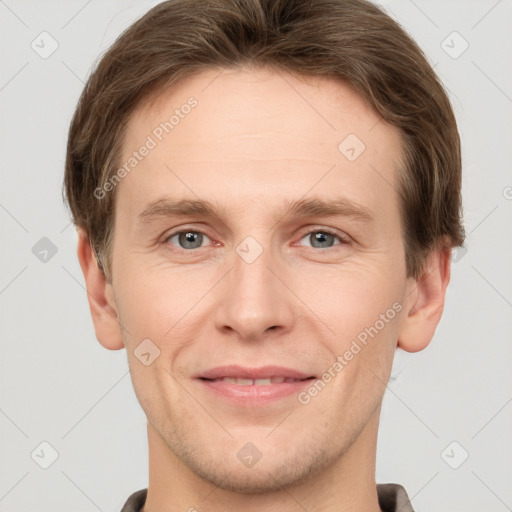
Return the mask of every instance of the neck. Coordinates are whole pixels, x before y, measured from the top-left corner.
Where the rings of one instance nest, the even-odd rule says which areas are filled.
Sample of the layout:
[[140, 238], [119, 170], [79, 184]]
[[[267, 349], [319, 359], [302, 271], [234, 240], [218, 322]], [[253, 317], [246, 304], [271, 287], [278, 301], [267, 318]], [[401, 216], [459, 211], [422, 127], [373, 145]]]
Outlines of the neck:
[[204, 510], [211, 512], [258, 512], [263, 509], [267, 512], [302, 512], [306, 509], [310, 512], [340, 512], [356, 510], [363, 512], [381, 512], [378, 502], [375, 478], [375, 463], [377, 436], [380, 411], [380, 406], [357, 438], [341, 456], [331, 465], [304, 481], [272, 493], [250, 494], [236, 493], [216, 486], [202, 479], [194, 473], [180, 460], [171, 451], [157, 431], [148, 423], [149, 463], [149, 481], [147, 497], [143, 512], [198, 512]]

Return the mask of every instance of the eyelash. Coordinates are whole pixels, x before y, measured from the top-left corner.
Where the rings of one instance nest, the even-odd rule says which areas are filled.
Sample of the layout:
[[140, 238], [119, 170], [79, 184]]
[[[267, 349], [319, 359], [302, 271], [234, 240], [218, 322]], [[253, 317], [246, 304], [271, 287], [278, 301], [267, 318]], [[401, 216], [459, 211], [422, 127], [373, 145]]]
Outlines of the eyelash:
[[[309, 235], [316, 233], [322, 233], [330, 235], [338, 239], [339, 243], [327, 248], [323, 248], [307, 247], [310, 249], [315, 249], [324, 251], [328, 249], [332, 249], [337, 246], [346, 245], [349, 243], [348, 237], [342, 236], [333, 230], [325, 228], [316, 228], [302, 234], [298, 241], [303, 239]], [[194, 233], [201, 234], [209, 238], [207, 234], [200, 230], [189, 228], [191, 229], [184, 228], [165, 236], [163, 242], [165, 244], [171, 245], [176, 249], [186, 252], [189, 252], [200, 249], [205, 247], [200, 247], [193, 249], [186, 249], [170, 244], [168, 241], [178, 235], [189, 232]]]

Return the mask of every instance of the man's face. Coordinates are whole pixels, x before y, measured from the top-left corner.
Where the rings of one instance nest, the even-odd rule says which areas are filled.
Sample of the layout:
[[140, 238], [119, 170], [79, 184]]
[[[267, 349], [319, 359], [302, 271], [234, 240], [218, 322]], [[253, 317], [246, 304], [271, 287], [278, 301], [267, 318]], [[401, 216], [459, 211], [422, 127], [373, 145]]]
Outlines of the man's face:
[[[248, 69], [203, 72], [174, 85], [154, 102], [142, 104], [129, 120], [120, 166], [145, 144], [152, 147], [115, 189], [117, 197], [112, 260], [113, 277], [111, 289], [123, 333], [136, 394], [148, 418], [150, 435], [161, 438], [170, 450], [169, 456], [218, 486], [243, 491], [272, 490], [316, 474], [362, 440], [373, 448], [380, 405], [413, 282], [406, 274], [398, 196], [397, 159], [401, 152], [399, 131], [384, 122], [346, 85], [326, 79], [300, 79], [284, 72]], [[169, 206], [182, 201], [210, 203], [215, 215], [197, 208], [190, 211]], [[156, 129], [178, 109], [178, 120], [168, 132]], [[192, 96], [198, 105], [182, 108]], [[328, 213], [323, 203], [339, 208]]]

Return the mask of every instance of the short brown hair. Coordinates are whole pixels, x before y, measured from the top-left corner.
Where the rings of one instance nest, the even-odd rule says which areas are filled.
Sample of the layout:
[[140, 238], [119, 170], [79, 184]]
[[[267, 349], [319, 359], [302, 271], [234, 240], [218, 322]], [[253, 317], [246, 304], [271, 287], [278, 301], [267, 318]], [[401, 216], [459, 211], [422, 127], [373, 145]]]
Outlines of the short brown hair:
[[299, 74], [324, 76], [349, 82], [383, 119], [402, 130], [403, 168], [399, 169], [400, 196], [407, 275], [419, 278], [427, 254], [440, 243], [453, 247], [463, 245], [464, 229], [462, 225], [460, 140], [454, 114], [444, 88], [419, 47], [394, 20], [368, 0], [171, 0], [158, 4], [120, 35], [104, 55], [88, 80], [77, 106], [69, 131], [64, 179], [65, 195], [76, 225], [86, 230], [101, 267], [108, 277], [111, 270], [111, 247], [115, 202], [115, 192], [98, 199], [94, 191], [105, 184], [116, 171], [128, 117], [151, 92], [166, 87], [193, 73], [210, 68], [234, 68], [247, 65], [268, 66]]

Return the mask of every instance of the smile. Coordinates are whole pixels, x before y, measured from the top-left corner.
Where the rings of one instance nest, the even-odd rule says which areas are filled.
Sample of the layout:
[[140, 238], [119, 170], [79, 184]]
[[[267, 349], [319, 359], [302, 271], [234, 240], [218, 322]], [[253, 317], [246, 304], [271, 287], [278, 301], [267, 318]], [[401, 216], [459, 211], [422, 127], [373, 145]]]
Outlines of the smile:
[[249, 386], [253, 385], [260, 386], [267, 386], [273, 384], [290, 383], [299, 382], [306, 379], [299, 379], [289, 378], [281, 376], [274, 376], [276, 377], [253, 379], [247, 378], [225, 377], [213, 379], [204, 379], [213, 382], [224, 382], [232, 384], [236, 384], [242, 386]]

